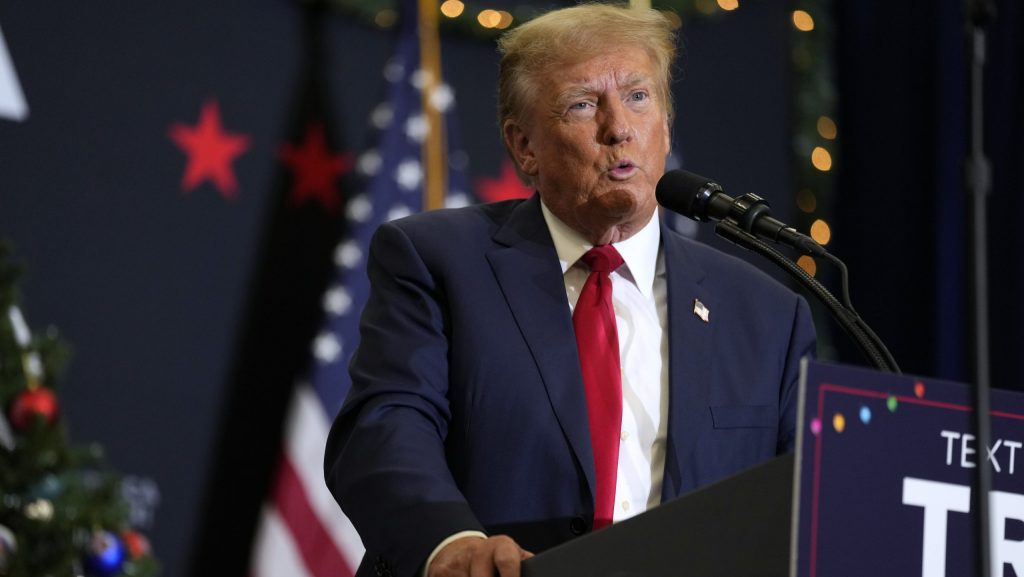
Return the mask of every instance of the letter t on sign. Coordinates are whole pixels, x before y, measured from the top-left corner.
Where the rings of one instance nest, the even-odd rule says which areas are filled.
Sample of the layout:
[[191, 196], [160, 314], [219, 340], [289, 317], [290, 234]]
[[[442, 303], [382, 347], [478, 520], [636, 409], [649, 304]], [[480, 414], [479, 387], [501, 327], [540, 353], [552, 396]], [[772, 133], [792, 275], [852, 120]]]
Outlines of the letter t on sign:
[[1024, 541], [1012, 541], [1007, 539], [1006, 530], [1007, 521], [1011, 519], [1024, 521], [1024, 495], [997, 491], [991, 491], [990, 496], [990, 514], [992, 550], [990, 576], [997, 577], [1003, 575], [1004, 564], [1011, 565], [1016, 575], [1024, 575]]
[[924, 507], [922, 566], [922, 577], [945, 577], [946, 559], [947, 525], [948, 512], [953, 511], [967, 514], [970, 510], [970, 487], [953, 484], [906, 477], [903, 481], [903, 505]]

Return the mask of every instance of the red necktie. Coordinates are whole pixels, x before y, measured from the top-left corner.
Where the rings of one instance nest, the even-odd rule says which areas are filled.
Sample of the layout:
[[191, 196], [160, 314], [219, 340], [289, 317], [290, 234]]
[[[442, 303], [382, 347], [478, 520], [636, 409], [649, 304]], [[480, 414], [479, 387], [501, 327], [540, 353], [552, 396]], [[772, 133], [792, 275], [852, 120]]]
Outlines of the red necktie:
[[621, 256], [611, 244], [591, 248], [581, 259], [591, 270], [582, 290], [574, 311], [573, 320], [587, 402], [588, 415], [595, 466], [595, 514], [593, 528], [598, 529], [611, 524], [614, 505], [622, 412], [622, 395], [618, 338], [612, 298], [612, 282], [609, 275], [624, 262]]

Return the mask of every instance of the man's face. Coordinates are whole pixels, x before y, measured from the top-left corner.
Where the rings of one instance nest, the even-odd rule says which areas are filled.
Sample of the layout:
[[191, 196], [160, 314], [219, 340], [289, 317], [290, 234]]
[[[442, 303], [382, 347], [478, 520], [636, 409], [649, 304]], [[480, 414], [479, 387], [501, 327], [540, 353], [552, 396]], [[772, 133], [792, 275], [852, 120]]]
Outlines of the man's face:
[[657, 101], [656, 86], [657, 74], [646, 51], [639, 47], [628, 47], [572, 65], [555, 69], [537, 81], [538, 97], [521, 122], [507, 121], [503, 128], [505, 137], [524, 172], [532, 176], [544, 202], [555, 215], [596, 245], [627, 239], [647, 223], [656, 209], [655, 188], [664, 171], [664, 163], [670, 148], [666, 103]]

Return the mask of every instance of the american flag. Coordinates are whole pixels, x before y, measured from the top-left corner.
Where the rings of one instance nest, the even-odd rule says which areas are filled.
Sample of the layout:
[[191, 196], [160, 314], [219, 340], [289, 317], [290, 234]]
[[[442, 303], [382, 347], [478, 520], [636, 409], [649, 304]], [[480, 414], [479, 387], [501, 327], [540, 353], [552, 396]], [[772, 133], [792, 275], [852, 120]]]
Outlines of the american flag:
[[[282, 454], [275, 482], [263, 510], [252, 553], [250, 577], [344, 577], [353, 575], [365, 550], [355, 530], [341, 512], [325, 485], [323, 474], [324, 447], [329, 428], [350, 387], [347, 364], [358, 343], [358, 320], [369, 291], [364, 265], [370, 239], [379, 224], [423, 210], [425, 170], [421, 160], [422, 145], [432, 128], [423, 110], [422, 87], [434, 85], [428, 101], [442, 113], [451, 150], [456, 131], [453, 112], [454, 94], [444, 82], [428, 83], [427, 72], [420, 69], [420, 52], [415, 1], [403, 0], [403, 19], [395, 53], [382, 72], [387, 84], [387, 99], [373, 110], [370, 118], [377, 144], [361, 154], [356, 162], [364, 187], [346, 203], [347, 234], [334, 251], [335, 281], [323, 297], [324, 322], [312, 345], [308, 379], [296, 385], [287, 418]], [[470, 201], [464, 187], [465, 153], [446, 154], [448, 169], [447, 206], [465, 205]]]

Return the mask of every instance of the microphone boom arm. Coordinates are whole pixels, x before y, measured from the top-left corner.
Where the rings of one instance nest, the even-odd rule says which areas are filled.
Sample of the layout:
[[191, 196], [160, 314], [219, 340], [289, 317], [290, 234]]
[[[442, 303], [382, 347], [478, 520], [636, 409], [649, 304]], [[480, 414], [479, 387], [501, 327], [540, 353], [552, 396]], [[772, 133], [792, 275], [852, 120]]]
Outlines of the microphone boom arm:
[[[844, 306], [820, 282], [778, 251], [742, 228], [730, 219], [723, 219], [716, 224], [715, 230], [718, 235], [742, 247], [762, 255], [775, 263], [803, 285], [825, 306], [844, 330], [854, 341], [870, 362], [879, 370], [892, 373], [901, 374], [900, 370], [891, 354], [878, 337], [853, 309], [852, 305]], [[825, 253], [830, 260], [842, 265], [841, 261], [830, 254]]]

